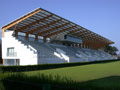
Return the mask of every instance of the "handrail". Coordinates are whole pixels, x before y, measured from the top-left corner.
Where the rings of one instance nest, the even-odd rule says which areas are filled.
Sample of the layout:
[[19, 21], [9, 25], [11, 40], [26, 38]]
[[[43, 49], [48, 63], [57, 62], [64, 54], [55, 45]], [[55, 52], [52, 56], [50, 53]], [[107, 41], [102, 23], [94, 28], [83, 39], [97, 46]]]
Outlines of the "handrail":
[[7, 52], [6, 56], [11, 57], [16, 57], [17, 56], [17, 52], [15, 52], [11, 53], [11, 54]]
[[28, 48], [36, 53], [38, 51], [32, 47], [33, 46], [28, 45]]

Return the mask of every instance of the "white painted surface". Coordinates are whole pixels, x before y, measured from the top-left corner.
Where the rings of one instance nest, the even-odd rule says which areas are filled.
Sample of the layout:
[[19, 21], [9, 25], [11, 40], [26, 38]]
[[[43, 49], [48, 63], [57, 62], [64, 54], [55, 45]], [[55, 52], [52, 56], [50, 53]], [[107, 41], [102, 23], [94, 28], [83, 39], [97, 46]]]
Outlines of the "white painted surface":
[[[12, 31], [8, 31], [10, 32], [5, 32], [5, 36], [6, 37], [2, 38], [2, 58], [5, 59], [20, 59], [20, 65], [30, 65], [37, 64], [37, 54], [33, 54], [35, 53], [33, 51], [29, 51], [31, 50], [26, 47], [28, 46], [26, 46], [12, 36]], [[12, 48], [10, 47], [14, 47], [14, 52], [18, 53], [17, 54], [17, 56], [7, 56], [7, 48]]]

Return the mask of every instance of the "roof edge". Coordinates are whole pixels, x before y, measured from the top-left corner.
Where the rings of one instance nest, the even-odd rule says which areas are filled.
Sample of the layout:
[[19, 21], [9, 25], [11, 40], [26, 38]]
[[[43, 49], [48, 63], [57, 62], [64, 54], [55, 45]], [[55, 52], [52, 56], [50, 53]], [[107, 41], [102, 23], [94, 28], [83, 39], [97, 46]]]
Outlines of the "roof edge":
[[42, 10], [42, 8], [38, 7], [38, 8], [31, 11], [32, 12], [27, 13], [20, 17], [7, 24], [2, 27], [2, 29], [13, 23], [18, 21], [26, 16], [31, 14], [39, 10]]

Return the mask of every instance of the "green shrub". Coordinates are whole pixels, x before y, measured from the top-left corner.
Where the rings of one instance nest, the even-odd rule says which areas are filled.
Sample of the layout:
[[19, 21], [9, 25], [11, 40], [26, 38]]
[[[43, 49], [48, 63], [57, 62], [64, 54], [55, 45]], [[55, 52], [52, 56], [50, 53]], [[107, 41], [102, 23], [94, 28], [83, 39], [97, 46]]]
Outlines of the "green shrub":
[[[112, 84], [108, 84], [109, 78], [115, 80], [117, 80], [113, 78], [115, 77], [109, 77], [108, 76], [107, 81], [106, 83], [106, 79], [105, 77], [102, 81], [101, 79], [99, 80], [92, 80], [81, 82], [76, 81], [66, 77], [62, 77], [58, 75], [51, 75], [53, 74], [46, 75], [39, 73], [37, 75], [29, 76], [23, 73], [19, 72], [20, 73], [12, 73], [8, 75], [8, 76], [3, 79], [3, 83], [2, 87], [6, 89], [4, 90], [29, 90], [27, 89], [32, 90], [44, 90], [39, 88], [42, 88], [44, 86], [48, 86], [48, 84], [51, 88], [51, 90], [119, 90], [120, 86], [119, 84], [114, 84], [114, 81]], [[44, 89], [47, 90], [49, 89]], [[119, 77], [118, 78], [119, 80]], [[101, 84], [102, 83], [104, 84]]]
[[93, 64], [100, 63], [104, 63], [108, 62], [119, 61], [115, 59], [116, 60], [110, 60], [98, 61], [84, 62], [71, 63], [67, 63], [55, 64], [44, 64], [34, 65], [20, 66], [1, 66], [0, 68], [0, 72], [4, 72], [2, 73], [7, 72], [17, 72], [30, 71], [40, 70], [49, 69], [59, 68], [66, 67], [75, 66], [84, 65]]
[[[48, 85], [52, 86], [50, 87], [53, 88], [57, 88], [54, 90], [57, 90], [58, 87], [58, 89], [62, 87], [60, 86], [64, 87], [73, 88], [77, 88], [78, 85], [79, 87], [79, 83], [76, 83], [78, 82], [72, 80], [72, 79], [66, 77], [62, 77], [58, 75], [52, 76], [54, 75], [48, 74], [50, 75], [46, 75], [38, 73], [37, 75], [33, 76], [28, 76], [24, 74], [19, 72], [20, 73], [12, 73], [7, 76], [3, 81], [4, 82], [4, 86], [8, 88], [10, 88], [12, 87], [7, 84], [9, 83], [10, 85], [10, 82], [14, 84], [13, 85], [16, 83], [20, 84], [18, 83], [23, 83], [22, 87], [24, 87], [24, 90], [26, 85], [29, 86], [27, 85], [34, 87], [32, 86], [36, 87], [36, 85], [39, 85], [38, 88], [41, 86], [42, 87]], [[29, 89], [31, 90], [30, 87]], [[54, 89], [50, 89], [52, 90]]]

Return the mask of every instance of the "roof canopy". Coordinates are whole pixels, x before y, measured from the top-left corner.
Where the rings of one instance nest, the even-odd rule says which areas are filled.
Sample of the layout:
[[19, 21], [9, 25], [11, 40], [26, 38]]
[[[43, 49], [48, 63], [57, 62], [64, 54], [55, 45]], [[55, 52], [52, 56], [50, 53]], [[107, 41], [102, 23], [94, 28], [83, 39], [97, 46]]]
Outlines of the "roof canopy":
[[[107, 45], [115, 43], [103, 37], [87, 29], [86, 29], [83, 27], [74, 23], [63, 18], [48, 11], [41, 8], [39, 8], [27, 14], [12, 22], [2, 27], [2, 29], [7, 30], [14, 30], [15, 26], [16, 28], [15, 32], [22, 32], [28, 34], [33, 34], [38, 36], [49, 37], [62, 33], [65, 33], [70, 35], [73, 36], [80, 38], [82, 38], [83, 42], [86, 43], [92, 43], [90, 42], [100, 44], [104, 46]], [[17, 23], [17, 28], [16, 26]]]

